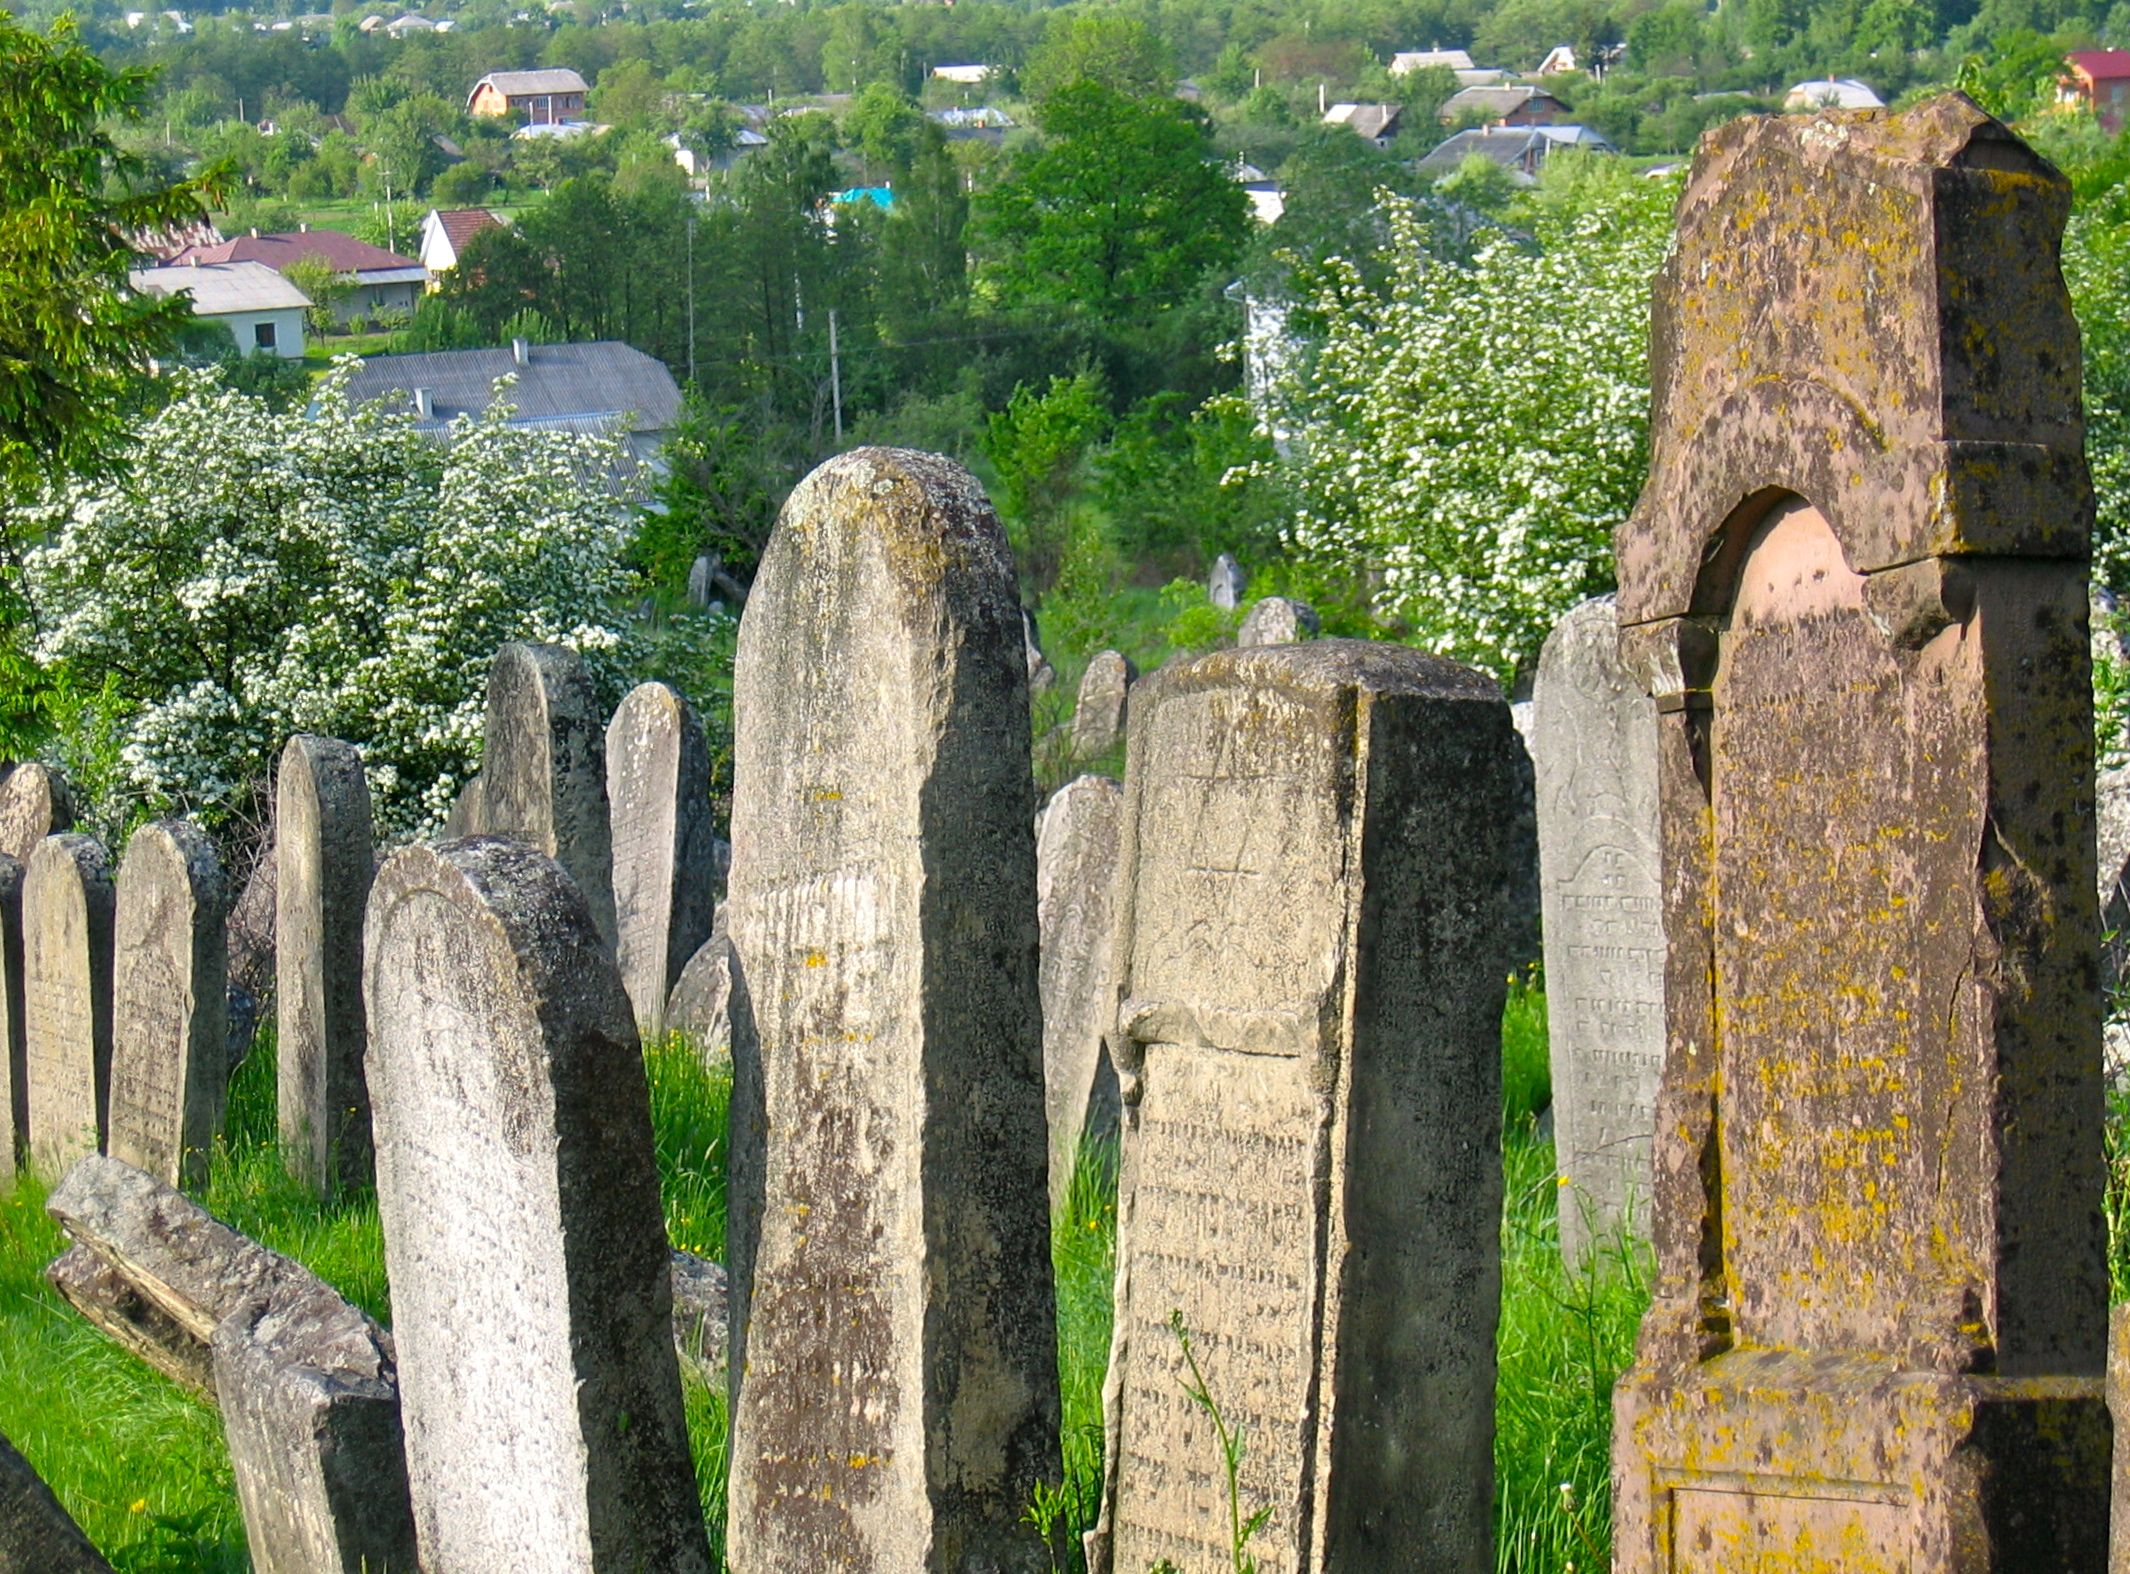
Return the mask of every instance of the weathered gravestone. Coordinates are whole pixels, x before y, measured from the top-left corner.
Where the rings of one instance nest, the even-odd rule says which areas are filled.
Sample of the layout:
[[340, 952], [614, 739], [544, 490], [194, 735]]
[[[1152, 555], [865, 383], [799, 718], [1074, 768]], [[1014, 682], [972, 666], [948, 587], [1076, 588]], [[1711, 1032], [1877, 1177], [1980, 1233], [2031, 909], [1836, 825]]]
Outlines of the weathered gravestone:
[[214, 1379], [255, 1574], [416, 1574], [417, 1562], [392, 1341], [372, 1320], [320, 1282], [282, 1284], [250, 1300], [223, 1318], [212, 1337]]
[[0, 852], [0, 1184], [8, 1180], [27, 1153], [28, 1120], [22, 928], [22, 864]]
[[555, 861], [514, 841], [484, 838], [399, 850], [377, 874], [365, 934], [365, 982], [378, 1194], [398, 1351], [407, 1459], [422, 1566], [455, 1574], [687, 1574], [708, 1569], [708, 1551], [685, 1429], [672, 1322], [671, 1282], [644, 1071], [626, 994], [581, 892]]
[[1137, 670], [1127, 657], [1107, 649], [1093, 656], [1084, 670], [1077, 694], [1073, 719], [1073, 754], [1081, 760], [1095, 760], [1112, 750], [1124, 737], [1130, 687], [1138, 678]]
[[1042, 1570], [1049, 1557], [1020, 1517], [1034, 1488], [1059, 1474], [1058, 1399], [1046, 1184], [1027, 677], [1009, 553], [996, 516], [968, 472], [938, 456], [866, 447], [827, 461], [792, 492], [768, 547], [739, 633], [730, 933], [736, 955], [734, 1170], [732, 1249], [734, 1411], [729, 1520], [733, 1569]]
[[37, 845], [47, 836], [69, 830], [74, 822], [72, 799], [64, 776], [54, 768], [34, 761], [7, 767], [0, 777], [0, 851], [26, 864]]
[[1135, 708], [1123, 818], [1116, 1053], [1124, 1107], [1113, 1347], [1105, 1393], [1105, 1497], [1090, 1566], [1137, 1574], [1162, 1557], [1193, 1570], [1229, 1561], [1229, 1504], [1214, 1430], [1183, 1390], [1189, 1374], [1171, 1318], [1180, 1314], [1211, 1395], [1247, 1439], [1238, 1495], [1243, 1513], [1270, 1511], [1251, 1549], [1266, 1573], [1400, 1569], [1489, 1571], [1501, 1196], [1499, 1026], [1504, 994], [1505, 825], [1497, 810], [1517, 749], [1506, 706], [1485, 676], [1410, 649], [1339, 640], [1211, 654], [1152, 679]]
[[729, 1062], [732, 1048], [731, 1010], [734, 977], [732, 949], [727, 930], [727, 910], [722, 909], [710, 935], [687, 962], [665, 1005], [665, 1026], [690, 1035], [706, 1063]]
[[114, 895], [104, 848], [91, 836], [67, 833], [46, 838], [29, 857], [23, 881], [23, 948], [25, 1059], [30, 1150], [34, 1161], [55, 1175], [78, 1157], [100, 1151], [106, 1129], [111, 1050]]
[[1321, 622], [1315, 610], [1304, 602], [1280, 596], [1267, 596], [1254, 603], [1237, 631], [1236, 642], [1239, 647], [1293, 643], [1316, 637], [1321, 631]]
[[8, 1439], [0, 1435], [0, 1574], [112, 1574], [109, 1566], [41, 1478]]
[[484, 833], [482, 778], [477, 772], [462, 785], [448, 812], [439, 840], [453, 840]]
[[653, 682], [637, 686], [623, 699], [608, 726], [605, 741], [608, 800], [611, 806], [613, 885], [617, 924], [617, 961], [642, 1034], [649, 1039], [662, 1032], [667, 998], [685, 965], [710, 934], [714, 915], [713, 821], [709, 797], [710, 767], [701, 725], [685, 697], [668, 685]]
[[1222, 553], [1217, 558], [1209, 576], [1208, 593], [1210, 604], [1222, 610], [1232, 611], [1237, 609], [1246, 590], [1247, 578], [1239, 563], [1231, 554]]
[[2113, 1430], [2112, 1471], [2109, 1516], [2110, 1531], [2108, 1568], [2111, 1574], [2130, 1574], [2130, 1306], [2119, 1305], [2110, 1308], [2106, 1382], [2106, 1395]]
[[133, 834], [121, 861], [116, 881], [112, 1053], [107, 1150], [112, 1156], [171, 1184], [202, 1185], [215, 1138], [221, 1127], [230, 1065], [227, 1038], [226, 882], [213, 845], [197, 828], [182, 820], [146, 824]]
[[1115, 781], [1084, 775], [1057, 791], [1046, 808], [1037, 842], [1037, 891], [1051, 1206], [1054, 1212], [1066, 1194], [1084, 1136], [1114, 1136], [1118, 1114], [1117, 1080], [1106, 1043], [1115, 1012], [1112, 954], [1116, 923], [1116, 886], [1122, 794]]
[[1569, 1262], [1579, 1261], [1590, 1242], [1619, 1223], [1646, 1240], [1650, 1160], [1657, 1084], [1663, 1060], [1663, 941], [1660, 911], [1655, 707], [1618, 666], [1618, 624], [1611, 596], [1575, 607], [1550, 633], [1539, 658], [1534, 687], [1534, 740], [1554, 1134], [1564, 1187], [1559, 1196], [1560, 1243]]
[[578, 652], [558, 645], [512, 643], [500, 648], [492, 665], [487, 692], [479, 818], [481, 833], [518, 839], [557, 861], [583, 892], [598, 932], [611, 951], [616, 937], [607, 777], [603, 758], [605, 730], [592, 681]]
[[375, 868], [371, 802], [358, 750], [341, 740], [297, 734], [283, 750], [277, 784], [276, 988], [278, 1029], [278, 1119], [283, 1153], [293, 1173], [323, 1197], [366, 1182], [371, 1172], [371, 1116], [364, 1067], [366, 1032], [362, 982], [364, 913]]
[[1615, 1401], [1615, 1566], [1618, 1570], [2096, 1570], [2106, 1555], [2109, 1429], [2101, 1392], [2106, 1321], [2092, 826], [2093, 748], [2085, 576], [2093, 504], [2082, 446], [2078, 339], [2057, 261], [2069, 190], [2061, 176], [1965, 98], [1946, 95], [1904, 113], [1742, 118], [1705, 137], [1681, 203], [1678, 242], [1655, 287], [1652, 467], [1637, 511], [1617, 536], [1622, 657], [1658, 701], [1668, 1048], [1659, 1099], [1653, 1185], [1654, 1301]]
[[697, 610], [709, 607], [713, 592], [713, 577], [717, 568], [717, 561], [709, 555], [699, 555], [692, 562], [687, 582], [686, 592], [688, 604]]

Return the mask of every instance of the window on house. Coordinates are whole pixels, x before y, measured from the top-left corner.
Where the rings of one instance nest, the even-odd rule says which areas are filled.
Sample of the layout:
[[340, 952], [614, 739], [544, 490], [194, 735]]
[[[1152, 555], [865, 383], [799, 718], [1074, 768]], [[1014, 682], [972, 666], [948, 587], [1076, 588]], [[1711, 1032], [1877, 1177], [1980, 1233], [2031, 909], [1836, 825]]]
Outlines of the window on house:
[[276, 324], [269, 322], [262, 322], [254, 326], [255, 349], [272, 349], [276, 347]]

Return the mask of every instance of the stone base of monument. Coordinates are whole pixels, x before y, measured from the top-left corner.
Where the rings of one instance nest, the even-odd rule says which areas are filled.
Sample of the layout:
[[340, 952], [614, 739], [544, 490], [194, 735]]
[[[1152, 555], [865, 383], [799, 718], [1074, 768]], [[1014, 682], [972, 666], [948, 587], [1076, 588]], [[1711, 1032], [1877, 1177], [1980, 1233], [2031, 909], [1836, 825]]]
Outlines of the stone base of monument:
[[1949, 1574], [1977, 1570], [2101, 1570], [2107, 1556], [2111, 1433], [2101, 1377], [1995, 1377], [1908, 1371], [1886, 1356], [1732, 1351], [1674, 1374], [1634, 1373], [1615, 1389], [1615, 1569], [1818, 1574]]

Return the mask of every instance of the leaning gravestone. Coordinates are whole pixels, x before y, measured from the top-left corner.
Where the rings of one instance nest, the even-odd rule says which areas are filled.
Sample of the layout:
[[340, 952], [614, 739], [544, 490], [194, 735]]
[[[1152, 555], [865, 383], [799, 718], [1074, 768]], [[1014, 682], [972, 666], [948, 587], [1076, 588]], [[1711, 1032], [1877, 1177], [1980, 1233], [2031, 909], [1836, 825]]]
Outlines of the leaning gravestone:
[[22, 864], [0, 852], [0, 1183], [12, 1176], [27, 1151], [28, 1122], [22, 926]]
[[1163, 1557], [1192, 1570], [1229, 1562], [1230, 1506], [1211, 1426], [1183, 1390], [1190, 1376], [1172, 1318], [1180, 1315], [1210, 1394], [1247, 1439], [1237, 1498], [1243, 1512], [1269, 1511], [1252, 1548], [1266, 1570], [1370, 1571], [1412, 1565], [1418, 1547], [1431, 1571], [1492, 1570], [1491, 1494], [1501, 1191], [1499, 1026], [1504, 994], [1504, 824], [1497, 810], [1517, 749], [1506, 707], [1488, 678], [1411, 649], [1340, 640], [1215, 653], [1163, 673], [1135, 707], [1123, 818], [1116, 1059], [1124, 1106], [1113, 1346], [1105, 1394], [1105, 1496], [1090, 1567], [1138, 1574]]
[[361, 979], [364, 911], [375, 867], [371, 802], [358, 750], [342, 741], [299, 733], [283, 750], [277, 784], [276, 988], [278, 1029], [278, 1118], [283, 1154], [293, 1173], [321, 1197], [366, 1183], [371, 1171], [370, 1103], [364, 1076], [365, 1021]]
[[112, 1053], [107, 1152], [172, 1185], [204, 1185], [212, 1145], [221, 1128], [228, 1079], [226, 922], [228, 889], [213, 843], [187, 821], [167, 820], [140, 827], [127, 844], [116, 881]]
[[616, 936], [603, 721], [590, 677], [578, 652], [559, 645], [512, 643], [500, 648], [492, 665], [487, 692], [480, 802], [480, 832], [522, 840], [560, 863], [583, 892], [600, 935], [612, 949]]
[[708, 1571], [708, 1551], [685, 1427], [671, 1313], [671, 1283], [645, 1077], [626, 994], [581, 892], [555, 861], [515, 841], [487, 839], [401, 849], [379, 871], [370, 902], [364, 960], [378, 1193], [398, 1355], [409, 1476], [422, 1566], [463, 1574], [624, 1574]]
[[1556, 625], [1542, 648], [1535, 679], [1533, 728], [1555, 1143], [1564, 1186], [1559, 1195], [1560, 1244], [1570, 1263], [1578, 1262], [1591, 1241], [1620, 1223], [1646, 1239], [1650, 1157], [1657, 1083], [1663, 1059], [1663, 941], [1660, 915], [1655, 705], [1621, 670], [1613, 598], [1583, 602]]
[[113, 1574], [110, 1567], [41, 1478], [8, 1439], [0, 1435], [0, 1574]]
[[32, 1159], [54, 1175], [80, 1156], [101, 1151], [106, 1128], [112, 1037], [112, 982], [114, 895], [104, 848], [92, 837], [67, 832], [44, 839], [29, 858], [23, 882], [23, 950], [26, 1098]]
[[1945, 95], [1900, 115], [1841, 113], [1736, 120], [1703, 138], [1653, 304], [1654, 394], [1650, 480], [1617, 541], [1622, 659], [1657, 699], [1667, 1033], [1653, 1176], [1654, 1300], [1615, 1402], [1616, 1569], [2096, 1570], [2106, 1557], [2109, 1431], [2101, 1381], [2107, 1328], [2086, 571], [2093, 502], [2082, 443], [2079, 340], [2058, 266], [2068, 184], [1967, 98]]
[[642, 1033], [648, 1040], [662, 1032], [667, 998], [686, 964], [710, 933], [714, 916], [713, 823], [709, 763], [701, 725], [685, 698], [670, 686], [656, 682], [639, 685], [624, 698], [607, 727], [605, 749], [618, 940], [616, 957]]
[[1116, 651], [1104, 650], [1092, 657], [1084, 670], [1077, 694], [1073, 720], [1073, 754], [1081, 760], [1096, 760], [1119, 744], [1125, 735], [1129, 689], [1139, 676], [1133, 662]]
[[1037, 893], [1051, 1204], [1054, 1212], [1065, 1197], [1084, 1136], [1113, 1137], [1118, 1120], [1118, 1088], [1107, 1042], [1115, 1011], [1112, 959], [1116, 920], [1116, 886], [1122, 794], [1116, 782], [1090, 774], [1065, 785], [1050, 799], [1037, 840]]
[[763, 1190], [734, 1198], [732, 1250], [734, 1412], [729, 1502], [732, 1566], [741, 1573], [830, 1568], [1033, 1571], [1050, 1567], [1044, 1546], [1021, 1519], [1034, 1488], [1058, 1478], [1058, 1394], [1046, 1187], [1028, 687], [1010, 556], [996, 516], [968, 472], [934, 455], [865, 447], [829, 460], [798, 485], [781, 513], [741, 626], [736, 667], [731, 938], [750, 1011], [734, 1011], [734, 1062], [758, 1067], [759, 1092], [743, 1098], [736, 1070], [733, 1164]]
[[8, 767], [0, 778], [0, 851], [26, 865], [36, 846], [47, 836], [69, 830], [74, 822], [72, 799], [64, 776], [54, 768], [34, 761]]
[[211, 1336], [214, 1380], [255, 1574], [415, 1574], [417, 1562], [392, 1341], [372, 1320], [322, 1283], [278, 1284], [225, 1315]]

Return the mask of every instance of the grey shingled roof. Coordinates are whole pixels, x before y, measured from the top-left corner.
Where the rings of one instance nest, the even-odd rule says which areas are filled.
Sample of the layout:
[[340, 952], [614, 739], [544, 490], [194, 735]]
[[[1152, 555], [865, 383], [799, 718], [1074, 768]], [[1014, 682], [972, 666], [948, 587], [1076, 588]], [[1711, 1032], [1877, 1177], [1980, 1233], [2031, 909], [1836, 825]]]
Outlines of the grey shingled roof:
[[602, 430], [619, 424], [626, 415], [637, 433], [662, 433], [677, 424], [681, 394], [665, 364], [622, 342], [531, 345], [528, 366], [516, 365], [511, 347], [372, 356], [350, 381], [349, 398], [358, 405], [385, 397], [402, 410], [411, 410], [415, 388], [430, 389], [433, 417], [423, 425], [440, 427], [461, 414], [478, 413], [490, 404], [496, 379], [514, 374], [518, 381], [509, 395], [521, 423], [597, 422]]

